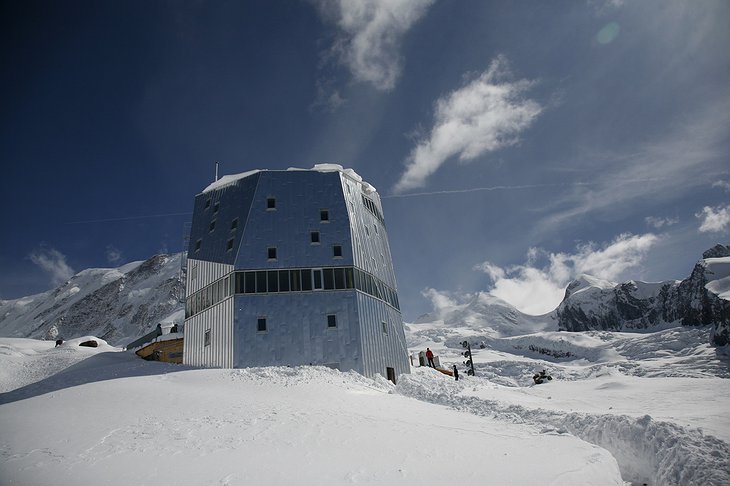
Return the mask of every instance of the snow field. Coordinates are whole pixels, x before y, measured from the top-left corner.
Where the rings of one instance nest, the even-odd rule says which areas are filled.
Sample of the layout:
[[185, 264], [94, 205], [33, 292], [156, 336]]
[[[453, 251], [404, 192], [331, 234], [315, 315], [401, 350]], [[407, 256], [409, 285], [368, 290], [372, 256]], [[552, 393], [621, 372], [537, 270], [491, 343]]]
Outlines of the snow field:
[[[474, 377], [445, 383], [438, 372], [425, 368], [402, 378], [396, 388], [399, 393], [429, 402], [448, 406], [455, 409], [508, 422], [532, 425], [545, 433], [570, 434], [608, 450], [619, 463], [623, 479], [635, 484], [681, 485], [690, 484], [730, 484], [730, 448], [727, 442], [705, 434], [700, 430], [662, 421], [657, 421], [646, 415], [637, 418], [613, 413], [566, 413], [564, 406], [571, 402], [567, 396], [562, 402], [551, 402], [549, 395], [543, 405], [529, 400], [519, 400], [524, 397], [518, 390], [495, 386], [487, 380]], [[561, 393], [560, 384], [556, 390], [552, 383], [533, 387], [545, 393]], [[727, 392], [717, 401], [717, 417], [723, 417], [720, 410], [727, 401]], [[682, 401], [672, 400], [675, 410], [681, 410]], [[526, 406], [509, 403], [519, 401], [530, 403]], [[714, 417], [706, 417], [707, 422], [714, 422]], [[485, 399], [484, 395], [490, 395], [497, 399]], [[630, 401], [630, 397], [625, 397], [621, 401]], [[692, 405], [701, 403], [700, 397]], [[724, 432], [728, 433], [728, 427], [723, 427]]]
[[[614, 458], [605, 450], [566, 434], [544, 433], [521, 424], [463, 412], [400, 395], [388, 381], [315, 367], [226, 370], [194, 370], [138, 360], [127, 353], [102, 353], [48, 379], [60, 383], [67, 374], [75, 384], [85, 372], [89, 382], [33, 396], [31, 385], [20, 395], [0, 406], [0, 472], [7, 484], [177, 484], [188, 485], [223, 484], [423, 484], [429, 482], [447, 484], [623, 484]], [[103, 365], [107, 379], [97, 380], [94, 362]], [[542, 461], [546, 450], [560, 452]], [[161, 373], [139, 376], [151, 369]]]

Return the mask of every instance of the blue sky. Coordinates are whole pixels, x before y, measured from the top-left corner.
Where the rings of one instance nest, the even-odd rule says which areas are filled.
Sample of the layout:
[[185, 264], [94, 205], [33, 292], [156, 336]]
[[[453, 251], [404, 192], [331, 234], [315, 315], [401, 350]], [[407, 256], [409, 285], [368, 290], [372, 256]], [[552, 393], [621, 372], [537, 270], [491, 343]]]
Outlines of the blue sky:
[[309, 1], [233, 2], [5, 2], [0, 17], [2, 76], [0, 212], [6, 228], [0, 241], [0, 298], [7, 299], [47, 290], [83, 268], [111, 266], [181, 249], [183, 223], [189, 220], [194, 196], [214, 179], [214, 161], [221, 161], [221, 175], [259, 168], [311, 167], [317, 163], [336, 163], [355, 169], [381, 193], [405, 319], [411, 319], [435, 306], [461, 302], [477, 292], [490, 292], [533, 314], [555, 308], [568, 281], [583, 272], [616, 281], [632, 278], [653, 281], [685, 278], [704, 249], [728, 241], [730, 223], [730, 3], [724, 1], [486, 2], [473, 0]]

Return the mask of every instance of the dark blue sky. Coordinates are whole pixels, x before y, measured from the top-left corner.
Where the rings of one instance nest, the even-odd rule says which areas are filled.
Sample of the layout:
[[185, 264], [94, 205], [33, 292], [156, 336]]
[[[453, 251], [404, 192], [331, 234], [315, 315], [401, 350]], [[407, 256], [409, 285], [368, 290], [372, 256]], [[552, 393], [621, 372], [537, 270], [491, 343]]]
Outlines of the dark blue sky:
[[197, 193], [213, 180], [215, 160], [224, 174], [262, 168], [310, 167], [316, 163], [338, 163], [354, 169], [381, 192], [406, 319], [412, 319], [435, 303], [460, 302], [474, 292], [489, 291], [534, 314], [553, 308], [568, 280], [584, 272], [614, 280], [629, 278], [652, 280], [686, 277], [703, 250], [718, 242], [727, 243], [730, 226], [730, 32], [730, 4], [724, 1], [493, 2], [444, 0], [344, 2], [316, 1], [238, 2], [5, 2], [0, 9], [0, 88], [1, 215], [7, 229], [0, 240], [0, 298], [9, 299], [45, 290], [86, 267], [114, 266], [181, 248], [182, 229]]

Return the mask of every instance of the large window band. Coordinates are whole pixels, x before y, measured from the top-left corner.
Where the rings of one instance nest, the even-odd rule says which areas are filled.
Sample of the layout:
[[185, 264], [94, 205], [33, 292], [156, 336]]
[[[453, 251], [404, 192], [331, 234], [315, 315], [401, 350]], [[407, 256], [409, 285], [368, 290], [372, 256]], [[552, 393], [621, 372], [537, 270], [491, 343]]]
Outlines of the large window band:
[[383, 301], [400, 311], [397, 292], [375, 276], [352, 266], [346, 267], [306, 268], [246, 271], [235, 271], [187, 297], [186, 304], [186, 319], [235, 294], [263, 294], [320, 291], [343, 290], [356, 289]]

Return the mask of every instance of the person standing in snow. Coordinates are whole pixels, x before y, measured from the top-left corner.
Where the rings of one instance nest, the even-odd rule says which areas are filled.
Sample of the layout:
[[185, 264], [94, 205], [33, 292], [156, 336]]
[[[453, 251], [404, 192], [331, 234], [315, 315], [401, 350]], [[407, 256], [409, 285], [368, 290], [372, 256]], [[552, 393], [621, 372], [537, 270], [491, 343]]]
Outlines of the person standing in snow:
[[456, 365], [453, 365], [453, 375], [456, 381], [460, 380], [459, 379], [459, 375], [458, 370]]
[[428, 362], [428, 366], [431, 367], [435, 368], [435, 365], [433, 359], [434, 355], [430, 348], [427, 348], [426, 355]]

